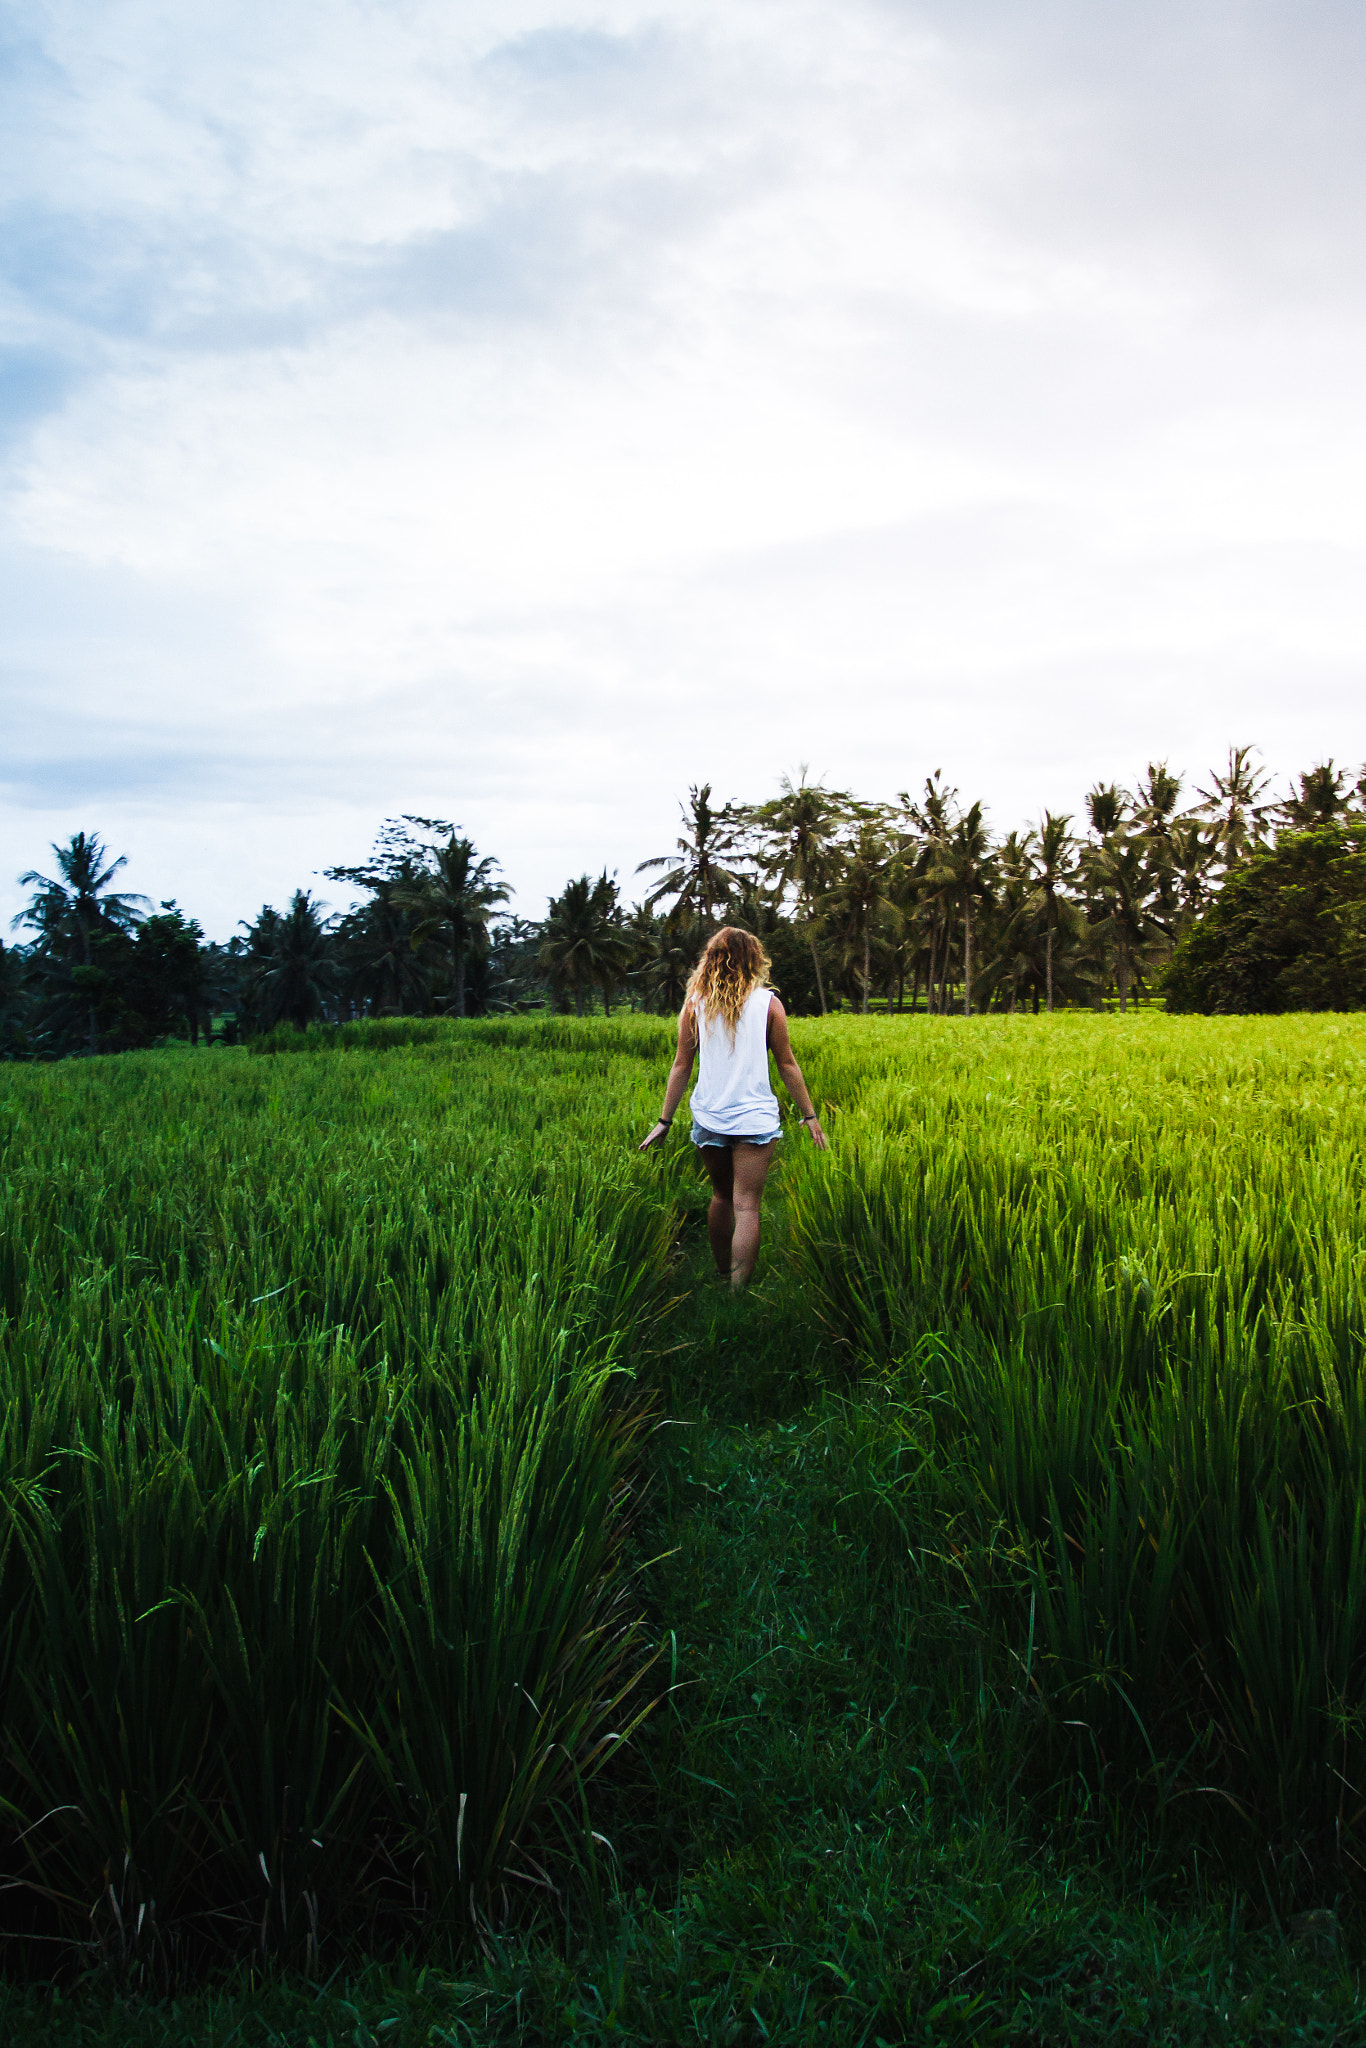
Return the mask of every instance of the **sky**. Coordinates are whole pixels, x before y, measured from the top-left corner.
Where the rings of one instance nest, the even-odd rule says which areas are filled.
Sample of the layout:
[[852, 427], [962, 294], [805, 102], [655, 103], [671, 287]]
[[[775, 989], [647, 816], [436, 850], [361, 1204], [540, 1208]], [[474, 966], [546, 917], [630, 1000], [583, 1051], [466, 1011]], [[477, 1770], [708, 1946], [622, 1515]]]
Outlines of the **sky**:
[[828, 784], [891, 800], [938, 768], [1004, 832], [1164, 757], [1199, 784], [1235, 743], [1255, 744], [1277, 781], [1329, 755], [1357, 770], [1366, 754], [1366, 7], [1349, 0], [603, 0], [251, 0], [220, 10], [129, 0], [9, 0], [0, 33], [0, 927], [24, 904], [17, 877], [80, 828], [129, 856], [127, 887], [180, 902], [216, 938], [302, 885], [340, 909], [350, 898], [319, 871], [362, 859], [387, 815], [445, 817], [499, 860], [525, 917], [580, 872], [616, 869], [630, 897], [638, 861], [671, 848], [689, 784], [710, 781], [717, 799], [762, 800], [804, 763]]

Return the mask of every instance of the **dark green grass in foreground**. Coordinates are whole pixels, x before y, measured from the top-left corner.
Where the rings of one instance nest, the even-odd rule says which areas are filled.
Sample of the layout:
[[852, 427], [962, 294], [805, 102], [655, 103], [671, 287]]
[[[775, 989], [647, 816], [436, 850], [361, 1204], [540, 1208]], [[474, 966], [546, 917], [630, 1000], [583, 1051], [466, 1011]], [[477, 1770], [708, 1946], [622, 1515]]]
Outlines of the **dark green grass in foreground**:
[[[44, 2048], [265, 2044], [625, 2041], [641, 2043], [990, 2041], [1107, 2043], [1348, 2042], [1366, 2037], [1354, 1969], [1355, 1928], [1322, 1921], [1277, 1928], [1261, 1896], [1202, 1882], [1200, 1863], [1146, 1870], [1112, 1816], [1022, 1785], [1031, 1752], [1029, 1720], [963, 1582], [901, 1505], [911, 1490], [906, 1434], [890, 1396], [798, 1406], [791, 1354], [799, 1304], [778, 1274], [740, 1304], [712, 1291], [696, 1256], [666, 1364], [674, 1410], [697, 1385], [710, 1415], [668, 1432], [643, 1549], [672, 1547], [651, 1576], [653, 1610], [676, 1624], [677, 1687], [594, 1813], [606, 1835], [597, 1882], [574, 1889], [566, 1931], [544, 1925], [463, 1974], [392, 1963], [319, 1987], [275, 1982], [158, 2006], [18, 2003], [0, 2017]], [[784, 1416], [766, 1423], [755, 1416], [755, 1388], [782, 1389]]]

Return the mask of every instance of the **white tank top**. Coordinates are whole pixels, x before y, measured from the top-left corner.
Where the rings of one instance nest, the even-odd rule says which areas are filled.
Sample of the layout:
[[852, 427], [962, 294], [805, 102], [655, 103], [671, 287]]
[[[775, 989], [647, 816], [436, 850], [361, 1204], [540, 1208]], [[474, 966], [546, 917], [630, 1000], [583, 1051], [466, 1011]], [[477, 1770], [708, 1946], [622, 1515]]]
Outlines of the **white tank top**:
[[721, 1136], [752, 1136], [767, 1139], [777, 1135], [780, 1125], [778, 1105], [769, 1081], [767, 1027], [772, 991], [758, 986], [749, 994], [737, 1023], [733, 1045], [723, 1017], [709, 1018], [702, 1003], [695, 1005], [699, 1050], [698, 1080], [691, 1097], [691, 1114], [696, 1124]]

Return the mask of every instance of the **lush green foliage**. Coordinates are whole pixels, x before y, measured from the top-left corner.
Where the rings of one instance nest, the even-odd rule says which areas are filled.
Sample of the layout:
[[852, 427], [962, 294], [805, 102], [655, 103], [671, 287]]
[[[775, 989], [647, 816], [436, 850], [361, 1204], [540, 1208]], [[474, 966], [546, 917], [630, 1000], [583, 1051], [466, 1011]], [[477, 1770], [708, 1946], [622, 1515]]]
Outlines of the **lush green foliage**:
[[642, 1093], [642, 1063], [593, 1062], [606, 1088], [584, 1095], [585, 1061], [542, 1051], [533, 1075], [476, 1046], [446, 1046], [389, 1063], [332, 1058], [265, 1062], [232, 1055], [12, 1071], [0, 1101], [0, 1494], [4, 1504], [0, 1657], [8, 1929], [92, 1942], [126, 1972], [156, 1972], [203, 1943], [307, 1955], [407, 1912], [444, 1935], [504, 1917], [506, 1883], [537, 1878], [526, 1825], [552, 1794], [576, 1793], [635, 1711], [626, 1697], [645, 1660], [618, 1557], [644, 1408], [620, 1370], [631, 1333], [651, 1311], [672, 1229], [667, 1182], [622, 1155], [608, 1101]]
[[1274, 848], [1249, 857], [1231, 876], [1215, 903], [1179, 944], [1163, 981], [1170, 1011], [1233, 1014], [1366, 1009], [1366, 824], [1352, 820], [1281, 836]]
[[879, 1362], [903, 1390], [909, 1434], [930, 1446], [942, 1505], [972, 1543], [1004, 1542], [1019, 1570], [1023, 1672], [1061, 1739], [1075, 1740], [1095, 1771], [1235, 1810], [1279, 1862], [1286, 1887], [1344, 1870], [1366, 1819], [1366, 1542], [1359, 1511], [1366, 1485], [1366, 1264], [1360, 1235], [1366, 1176], [1366, 1028], [1348, 1022], [1182, 1023], [1152, 1019], [1103, 1033], [1079, 1018], [1020, 1029], [990, 1020], [912, 1035], [877, 1023], [855, 1047], [842, 1037], [811, 1068], [837, 1104], [838, 1165], [805, 1173], [790, 1192], [799, 1257], [854, 1363]]
[[776, 989], [793, 1015], [841, 1009], [938, 1012], [1119, 1004], [1153, 991], [1177, 944], [1246, 867], [1252, 883], [1236, 891], [1229, 945], [1218, 917], [1203, 923], [1172, 984], [1178, 1007], [1242, 1010], [1357, 1006], [1362, 988], [1359, 881], [1344, 921], [1334, 907], [1346, 871], [1268, 869], [1255, 858], [1274, 838], [1362, 822], [1366, 771], [1354, 782], [1330, 760], [1299, 776], [1281, 800], [1267, 800], [1268, 778], [1242, 746], [1182, 810], [1183, 776], [1151, 761], [1132, 792], [1099, 782], [1084, 797], [1088, 831], [1074, 832], [1072, 815], [1045, 812], [1038, 825], [994, 836], [979, 801], [962, 804], [938, 772], [890, 804], [784, 777], [777, 799], [714, 805], [710, 783], [691, 788], [673, 852], [640, 862], [637, 874], [666, 870], [632, 910], [607, 872], [570, 878], [538, 924], [509, 913], [499, 865], [446, 821], [408, 815], [385, 822], [368, 862], [325, 870], [363, 900], [339, 916], [300, 888], [283, 914], [270, 904], [227, 945], [213, 945], [169, 902], [143, 924], [138, 903], [112, 887], [122, 867], [89, 832], [52, 847], [56, 876], [27, 873], [29, 945], [0, 959], [0, 1058], [42, 1058], [136, 1047], [204, 1031], [232, 1044], [287, 1024], [560, 1011], [628, 1006], [675, 1014], [702, 944], [722, 921], [755, 931], [771, 952]]
[[[169, 1055], [12, 1075], [4, 1090], [20, 1237], [2, 1240], [31, 1355], [25, 1398], [88, 1450], [73, 1481], [20, 1417], [7, 1454], [10, 1551], [45, 1660], [20, 1659], [7, 1789], [26, 1818], [40, 1769], [92, 1805], [31, 1838], [72, 1905], [38, 1899], [29, 1927], [77, 1937], [82, 1899], [114, 1960], [133, 1898], [109, 1785], [137, 1787], [145, 1837], [217, 1905], [217, 1946], [309, 1961], [315, 1911], [322, 1957], [389, 1956], [384, 1966], [322, 1988], [266, 1975], [175, 2005], [60, 2004], [17, 1988], [0, 2020], [51, 2042], [406, 2041], [1348, 2040], [1356, 2036], [1356, 1803], [1362, 1646], [1357, 1543], [1364, 1030], [1352, 1020], [838, 1020], [801, 1026], [797, 1050], [836, 1144], [824, 1160], [794, 1138], [780, 1166], [761, 1281], [739, 1302], [706, 1283], [701, 1187], [686, 1143], [661, 1164], [629, 1155], [657, 1105], [669, 1032], [658, 1019], [397, 1020], [278, 1034], [263, 1055]], [[440, 1880], [461, 1867], [458, 1793], [501, 1766], [506, 1680], [526, 1648], [529, 1588], [420, 1573], [505, 1520], [499, 1447], [525, 1411], [492, 1397], [512, 1383], [550, 1389], [533, 1469], [562, 1488], [563, 1517], [528, 1515], [521, 1553], [559, 1607], [571, 1678], [557, 1698], [575, 1764], [556, 1786], [542, 1729], [511, 1792], [523, 1816], [511, 1854], [485, 1817], [479, 1953], [454, 1976], [426, 1965], [462, 1910]], [[580, 1802], [617, 1697], [654, 1644], [664, 1655], [626, 1702], [666, 1695]], [[440, 1625], [481, 1587], [497, 1682]], [[554, 1880], [503, 1928], [498, 1866]], [[323, 1808], [324, 1867], [309, 1867], [291, 1804], [301, 1788]], [[636, 1402], [650, 1389], [672, 1424], [641, 1443]], [[348, 1477], [369, 1458], [390, 1484], [382, 1499]], [[346, 1861], [362, 1808], [374, 1862]]]

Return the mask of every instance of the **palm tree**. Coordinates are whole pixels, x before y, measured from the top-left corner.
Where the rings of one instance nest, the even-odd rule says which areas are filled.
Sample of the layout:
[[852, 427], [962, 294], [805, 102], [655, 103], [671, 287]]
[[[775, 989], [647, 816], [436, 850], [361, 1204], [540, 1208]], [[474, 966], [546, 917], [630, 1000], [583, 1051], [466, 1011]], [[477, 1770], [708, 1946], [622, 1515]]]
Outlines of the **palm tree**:
[[1273, 808], [1279, 823], [1286, 829], [1300, 831], [1328, 824], [1351, 807], [1352, 793], [1346, 772], [1336, 769], [1331, 757], [1326, 763], [1318, 764], [1298, 777], [1298, 787]]
[[1011, 830], [998, 848], [995, 861], [998, 880], [997, 896], [988, 935], [996, 942], [996, 956], [978, 977], [979, 988], [1009, 990], [1009, 1010], [1013, 1015], [1021, 994], [1032, 991], [1037, 1012], [1039, 980], [1035, 922], [1030, 915], [1035, 871], [1034, 832]]
[[425, 1010], [429, 999], [427, 974], [412, 945], [413, 919], [407, 904], [420, 884], [421, 870], [408, 861], [391, 877], [380, 877], [366, 884], [372, 891], [371, 900], [342, 920], [337, 933], [351, 998], [373, 1013], [398, 1016]]
[[1085, 801], [1091, 828], [1097, 838], [1103, 840], [1118, 831], [1128, 811], [1129, 801], [1126, 793], [1117, 784], [1097, 784], [1086, 794]]
[[688, 981], [703, 943], [702, 926], [685, 911], [672, 914], [657, 922], [649, 973], [656, 998], [665, 1014], [681, 1011]]
[[946, 1008], [952, 946], [949, 901], [944, 886], [928, 879], [938, 860], [938, 849], [947, 839], [958, 791], [944, 784], [940, 768], [925, 780], [922, 796], [915, 800], [905, 791], [900, 793], [899, 802], [911, 825], [910, 844], [918, 847], [909, 866], [902, 860], [908, 895], [914, 898], [914, 916], [926, 933], [926, 965], [927, 1011], [931, 1013]]
[[1172, 854], [1178, 900], [1174, 935], [1178, 937], [1200, 916], [1210, 898], [1209, 876], [1219, 856], [1220, 824], [1205, 825], [1197, 815], [1189, 814], [1174, 821], [1171, 834]]
[[1140, 969], [1147, 944], [1162, 931], [1150, 908], [1153, 882], [1140, 841], [1116, 829], [1099, 844], [1084, 849], [1083, 860], [1088, 879], [1099, 900], [1114, 940], [1121, 1014], [1126, 1011], [1131, 977]]
[[887, 813], [879, 808], [859, 806], [855, 834], [839, 843], [836, 850], [841, 861], [836, 881], [821, 895], [818, 905], [821, 916], [831, 919], [840, 935], [847, 958], [861, 960], [859, 972], [861, 1013], [868, 1014], [871, 979], [871, 952], [873, 927], [880, 919], [899, 916], [894, 897], [894, 869], [900, 853], [887, 836]]
[[1029, 902], [1030, 914], [1041, 919], [1045, 935], [1046, 1010], [1051, 1014], [1054, 1008], [1054, 960], [1056, 941], [1060, 928], [1074, 933], [1078, 924], [1084, 926], [1084, 916], [1079, 907], [1063, 894], [1064, 885], [1072, 878], [1074, 841], [1070, 832], [1071, 814], [1056, 815], [1046, 810], [1038, 835], [1038, 850], [1034, 870], [1034, 891]]
[[[15, 926], [26, 923], [38, 931], [38, 949], [55, 958], [65, 953], [69, 961], [78, 956], [80, 967], [92, 969], [94, 942], [101, 933], [127, 930], [136, 923], [146, 897], [114, 891], [112, 880], [127, 865], [127, 855], [109, 862], [106, 848], [95, 834], [77, 832], [65, 847], [52, 843], [59, 876], [51, 879], [32, 869], [19, 876], [20, 887], [38, 886], [28, 908], [13, 920]], [[97, 1013], [93, 1000], [88, 1003], [88, 1051], [93, 1055], [97, 1049]]]
[[797, 915], [805, 928], [811, 953], [821, 1014], [828, 1013], [817, 943], [818, 921], [815, 909], [816, 898], [831, 884], [835, 838], [848, 816], [853, 799], [845, 792], [831, 791], [807, 781], [808, 767], [803, 763], [795, 785], [786, 774], [781, 778], [779, 798], [738, 813], [743, 825], [757, 833], [763, 846], [762, 865], [781, 891], [791, 886], [795, 892]]
[[974, 905], [990, 901], [992, 892], [991, 848], [980, 802], [974, 802], [968, 811], [957, 816], [947, 837], [937, 843], [927, 880], [945, 885], [958, 905], [963, 934], [964, 1016], [971, 1017], [973, 965]]
[[1200, 810], [1214, 814], [1214, 832], [1219, 853], [1226, 866], [1234, 863], [1260, 838], [1262, 813], [1259, 802], [1270, 782], [1270, 776], [1256, 769], [1252, 762], [1253, 747], [1248, 746], [1230, 748], [1226, 770], [1211, 772], [1211, 789], [1198, 788], [1197, 794], [1201, 799]]
[[601, 988], [606, 1013], [610, 1015], [611, 990], [629, 969], [633, 942], [621, 919], [616, 882], [604, 871], [595, 882], [586, 875], [567, 883], [560, 897], [551, 899], [541, 938], [538, 958], [558, 995], [567, 988], [573, 991], [577, 1015], [583, 1016], [585, 994], [594, 987]]
[[466, 1016], [466, 963], [473, 950], [484, 941], [492, 909], [509, 900], [510, 890], [494, 877], [500, 864], [492, 857], [479, 858], [473, 842], [442, 821], [410, 817], [406, 821], [447, 835], [430, 849], [413, 885], [399, 893], [397, 900], [415, 919], [410, 943], [416, 951], [429, 936], [444, 946], [449, 962], [452, 1012], [458, 1019]]
[[314, 901], [309, 891], [297, 889], [283, 917], [268, 906], [251, 937], [261, 939], [261, 959], [254, 978], [267, 1024], [286, 1019], [301, 1029], [323, 1012], [337, 984], [337, 970], [331, 951], [327, 924], [321, 914], [324, 907]]
[[690, 787], [687, 806], [680, 806], [685, 828], [676, 843], [676, 855], [655, 856], [640, 863], [635, 872], [669, 868], [645, 898], [650, 909], [666, 896], [674, 897], [673, 912], [696, 920], [704, 938], [710, 935], [712, 907], [720, 905], [742, 884], [738, 871], [726, 864], [739, 847], [739, 821], [729, 805], [718, 811], [711, 809], [711, 783]]

